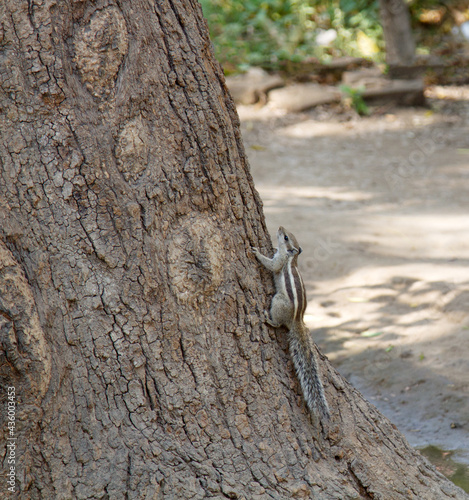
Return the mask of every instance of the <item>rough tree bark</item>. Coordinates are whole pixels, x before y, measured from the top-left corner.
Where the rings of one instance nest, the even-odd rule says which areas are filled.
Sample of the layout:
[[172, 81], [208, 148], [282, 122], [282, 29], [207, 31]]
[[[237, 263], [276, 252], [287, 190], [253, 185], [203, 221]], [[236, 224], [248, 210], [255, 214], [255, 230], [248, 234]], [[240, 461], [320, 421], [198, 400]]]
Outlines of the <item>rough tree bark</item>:
[[409, 66], [413, 64], [415, 59], [415, 43], [412, 34], [409, 11], [405, 0], [379, 0], [380, 10], [380, 15], [383, 27], [384, 36], [386, 47], [386, 61], [389, 66]]
[[[260, 320], [272, 292], [271, 279], [248, 252], [251, 244], [270, 250], [260, 201], [252, 182], [241, 141], [237, 116], [219, 67], [214, 60], [200, 6], [193, 0], [1, 0], [0, 119], [0, 352], [2, 465], [5, 479], [12, 448], [4, 447], [13, 434], [16, 439], [14, 470], [16, 497], [33, 499], [280, 498], [312, 497], [322, 499], [380, 498], [385, 499], [466, 498], [464, 493], [438, 473], [407, 444], [404, 437], [323, 360], [323, 378], [334, 419], [328, 436], [324, 437], [306, 412], [287, 353], [284, 332], [275, 332]], [[16, 420], [11, 430], [7, 419], [8, 387], [14, 387]], [[6, 492], [6, 478], [0, 486]]]

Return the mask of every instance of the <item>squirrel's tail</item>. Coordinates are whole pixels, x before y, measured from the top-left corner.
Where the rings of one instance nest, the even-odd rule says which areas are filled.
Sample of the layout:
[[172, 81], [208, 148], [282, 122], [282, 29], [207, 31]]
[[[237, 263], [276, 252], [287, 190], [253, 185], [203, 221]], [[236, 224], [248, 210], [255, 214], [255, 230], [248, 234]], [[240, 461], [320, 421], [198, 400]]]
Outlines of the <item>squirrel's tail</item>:
[[[305, 400], [310, 411], [321, 419], [321, 422], [326, 423], [330, 418], [330, 413], [320, 375], [319, 370], [316, 348], [313, 342], [309, 330], [303, 325], [298, 325], [297, 328], [292, 329], [289, 333], [290, 352], [296, 371], [304, 396]], [[298, 327], [302, 331], [295, 331]]]

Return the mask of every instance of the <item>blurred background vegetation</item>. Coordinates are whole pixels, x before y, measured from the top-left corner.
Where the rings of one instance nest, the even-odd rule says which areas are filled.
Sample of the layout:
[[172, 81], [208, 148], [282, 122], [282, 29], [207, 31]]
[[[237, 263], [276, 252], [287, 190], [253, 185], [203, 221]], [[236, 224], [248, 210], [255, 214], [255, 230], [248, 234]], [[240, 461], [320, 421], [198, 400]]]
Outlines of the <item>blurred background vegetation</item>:
[[[385, 60], [383, 34], [380, 21], [378, 0], [201, 0], [203, 10], [208, 22], [217, 57], [228, 74], [243, 71], [252, 66], [261, 66], [267, 69], [278, 69], [285, 61], [298, 62], [314, 58], [326, 63], [335, 57], [350, 56], [366, 57], [380, 63]], [[417, 48], [417, 56], [433, 54], [443, 56], [455, 53], [459, 41], [464, 42], [464, 23], [469, 21], [469, 0], [459, 1], [412, 0], [407, 2], [411, 17], [411, 25]]]

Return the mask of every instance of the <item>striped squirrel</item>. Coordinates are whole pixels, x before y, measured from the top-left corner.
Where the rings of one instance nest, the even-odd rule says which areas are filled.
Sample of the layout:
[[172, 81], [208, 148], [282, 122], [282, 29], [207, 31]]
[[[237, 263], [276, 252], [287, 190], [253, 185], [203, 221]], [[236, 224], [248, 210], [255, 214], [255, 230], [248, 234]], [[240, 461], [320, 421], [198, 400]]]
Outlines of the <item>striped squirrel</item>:
[[294, 235], [286, 231], [283, 227], [279, 227], [277, 234], [278, 242], [278, 247], [272, 260], [261, 254], [257, 248], [252, 247], [252, 251], [261, 264], [274, 274], [276, 292], [271, 302], [270, 317], [266, 313], [266, 322], [276, 328], [283, 326], [287, 327], [289, 331], [289, 349], [308, 408], [313, 415], [318, 416], [323, 427], [330, 418], [330, 414], [319, 372], [316, 349], [310, 333], [303, 320], [305, 310], [307, 305], [305, 288], [297, 266], [298, 255], [302, 252]]

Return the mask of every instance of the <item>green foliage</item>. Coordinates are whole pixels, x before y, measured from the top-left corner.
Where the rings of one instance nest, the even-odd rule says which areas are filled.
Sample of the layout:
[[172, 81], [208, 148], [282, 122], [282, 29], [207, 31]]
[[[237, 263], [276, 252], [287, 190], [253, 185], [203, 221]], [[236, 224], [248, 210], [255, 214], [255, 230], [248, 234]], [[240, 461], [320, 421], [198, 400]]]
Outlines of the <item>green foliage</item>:
[[343, 95], [345, 103], [355, 110], [359, 115], [368, 115], [370, 112], [369, 108], [363, 98], [364, 87], [354, 88], [346, 85], [342, 85], [339, 87]]
[[[299, 61], [312, 56], [325, 60], [343, 55], [365, 55], [363, 48], [366, 44], [360, 43], [360, 38], [378, 49], [382, 47], [382, 30], [378, 20], [378, 0], [331, 0], [327, 2], [316, 0], [200, 0], [208, 22], [217, 57], [228, 72], [254, 65], [274, 67], [282, 60]], [[325, 47], [318, 45], [315, 40], [319, 32], [331, 29], [336, 31], [336, 39]]]
[[227, 70], [246, 65], [260, 65], [271, 64], [283, 59], [300, 60], [308, 55], [309, 47], [314, 43], [314, 35], [316, 26], [312, 17], [313, 12], [308, 3], [296, 0], [252, 0], [247, 2], [240, 0], [202, 0], [203, 11], [208, 21], [217, 56]]
[[[339, 34], [336, 46], [344, 55], [368, 56], [379, 60], [379, 54], [384, 48], [383, 33], [381, 24], [379, 18], [379, 6], [377, 0], [339, 0], [334, 11], [334, 17], [331, 17], [331, 24], [337, 30]], [[375, 50], [370, 50], [373, 43]], [[368, 50], [365, 46], [367, 40]]]
[[[380, 22], [378, 0], [200, 0], [208, 22], [217, 57], [228, 73], [245, 69], [250, 66], [259, 65], [273, 70], [283, 61], [300, 62], [313, 56], [324, 62], [342, 56], [364, 56], [380, 62], [384, 61], [384, 45], [382, 28]], [[407, 5], [410, 12], [418, 54], [428, 54], [438, 48], [442, 54], [448, 53], [447, 38], [456, 22], [456, 17], [469, 16], [467, 3], [454, 0], [407, 0]], [[335, 35], [335, 39], [323, 44], [319, 43], [320, 34], [333, 29], [329, 34]]]

